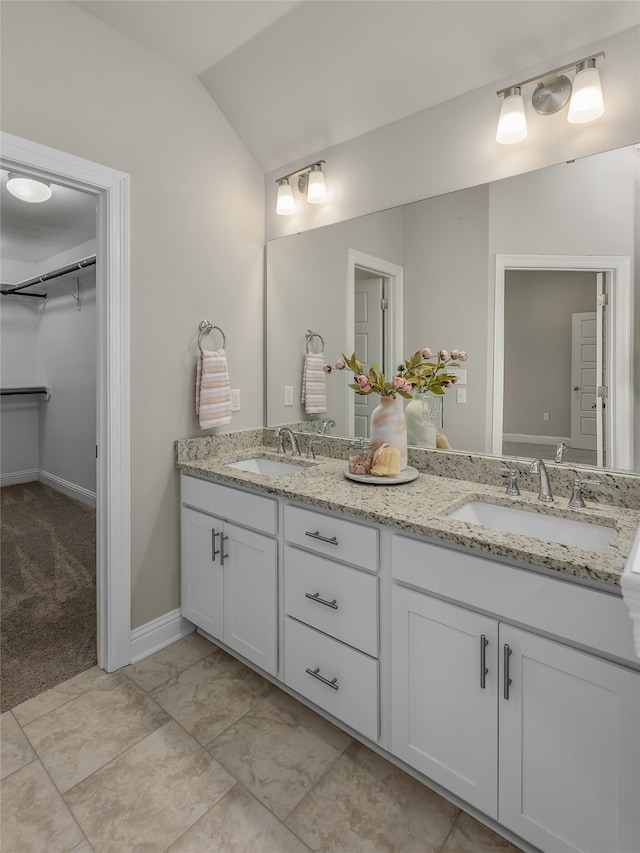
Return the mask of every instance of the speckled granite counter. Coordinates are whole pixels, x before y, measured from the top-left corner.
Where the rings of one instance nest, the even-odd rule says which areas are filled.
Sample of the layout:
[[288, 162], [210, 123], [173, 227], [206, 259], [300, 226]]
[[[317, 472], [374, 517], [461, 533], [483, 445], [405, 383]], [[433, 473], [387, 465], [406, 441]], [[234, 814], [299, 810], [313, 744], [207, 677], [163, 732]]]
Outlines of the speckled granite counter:
[[[423, 473], [413, 482], [399, 485], [377, 486], [352, 482], [344, 477], [346, 460], [320, 456], [313, 462], [299, 461], [301, 471], [279, 476], [267, 476], [227, 467], [227, 463], [253, 456], [279, 458], [259, 441], [260, 430], [237, 433], [232, 440], [217, 440], [213, 437], [176, 442], [176, 466], [186, 472], [234, 485], [254, 488], [323, 509], [341, 512], [474, 550], [478, 554], [553, 573], [587, 584], [605, 585], [613, 592], [620, 593], [619, 583], [640, 519], [640, 510], [602, 504], [591, 504], [579, 511], [569, 509], [565, 498], [557, 499], [551, 507], [539, 503], [537, 493], [525, 491], [517, 499], [506, 496], [504, 487]], [[613, 528], [615, 532], [606, 551], [601, 554], [447, 518], [448, 512], [473, 499], [583, 520], [592, 520]], [[287, 456], [287, 462], [296, 461]]]

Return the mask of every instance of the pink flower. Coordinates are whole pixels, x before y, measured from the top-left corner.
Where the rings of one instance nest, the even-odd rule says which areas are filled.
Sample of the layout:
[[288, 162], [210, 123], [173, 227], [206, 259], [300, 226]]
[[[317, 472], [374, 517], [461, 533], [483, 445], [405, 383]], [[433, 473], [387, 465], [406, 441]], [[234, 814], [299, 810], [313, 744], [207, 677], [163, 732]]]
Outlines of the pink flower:
[[323, 370], [326, 374], [330, 374], [332, 371], [332, 367], [330, 364], [326, 364], [323, 366]]
[[405, 379], [404, 378], [404, 383], [403, 390], [410, 392], [413, 388], [413, 387], [412, 383]]
[[439, 355], [440, 359], [444, 361], [447, 361], [449, 357], [448, 351], [446, 349], [442, 349], [441, 351], [440, 349]]
[[461, 361], [466, 361], [468, 358], [468, 353], [465, 351], [460, 351], [458, 356], [458, 360]]
[[397, 375], [392, 378], [392, 387], [399, 389], [404, 389], [406, 381], [402, 376]]
[[336, 369], [341, 370], [345, 369], [345, 363], [343, 359], [340, 359], [336, 360], [335, 365]]
[[422, 354], [423, 358], [427, 359], [432, 357], [433, 353], [433, 351], [429, 348], [427, 347], [422, 350], [421, 354]]
[[452, 349], [451, 352], [451, 358], [455, 360], [457, 360], [459, 357], [460, 351], [456, 349]]
[[368, 377], [363, 374], [356, 376], [355, 379], [356, 383], [364, 390], [370, 389], [370, 385]]

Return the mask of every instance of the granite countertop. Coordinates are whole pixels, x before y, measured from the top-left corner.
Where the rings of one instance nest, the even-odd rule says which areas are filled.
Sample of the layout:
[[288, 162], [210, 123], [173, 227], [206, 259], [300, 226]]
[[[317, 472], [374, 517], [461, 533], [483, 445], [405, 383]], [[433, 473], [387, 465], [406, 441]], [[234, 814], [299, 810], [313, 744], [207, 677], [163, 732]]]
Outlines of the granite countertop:
[[[640, 521], [640, 510], [594, 503], [581, 510], [568, 509], [566, 498], [559, 497], [551, 506], [540, 504], [535, 493], [523, 491], [520, 497], [510, 498], [502, 487], [421, 473], [413, 482], [381, 486], [354, 482], [343, 476], [348, 464], [342, 459], [319, 457], [314, 461], [299, 460], [300, 471], [284, 475], [268, 476], [226, 467], [226, 463], [255, 456], [283, 459], [262, 445], [230, 448], [202, 458], [196, 458], [201, 454], [178, 453], [176, 466], [187, 473], [207, 477], [232, 485], [248, 487], [301, 502], [310, 506], [344, 513], [471, 549], [477, 553], [591, 585], [606, 586], [611, 592], [620, 593], [620, 579]], [[469, 500], [480, 500], [585, 521], [592, 520], [615, 529], [607, 550], [601, 553], [540, 540], [527, 536], [508, 533], [481, 525], [449, 519], [446, 514]], [[286, 462], [297, 462], [287, 454]]]

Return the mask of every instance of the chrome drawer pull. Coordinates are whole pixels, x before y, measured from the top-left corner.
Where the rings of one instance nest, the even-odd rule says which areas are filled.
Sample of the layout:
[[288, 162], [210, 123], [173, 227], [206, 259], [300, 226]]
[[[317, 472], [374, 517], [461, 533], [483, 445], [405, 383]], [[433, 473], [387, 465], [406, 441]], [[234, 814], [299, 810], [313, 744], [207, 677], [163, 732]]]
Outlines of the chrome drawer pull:
[[314, 670], [309, 669], [311, 668], [306, 668], [305, 672], [320, 681], [324, 684], [337, 691], [340, 689], [337, 683], [337, 676], [330, 681], [319, 673], [319, 666]]
[[212, 556], [211, 558], [214, 563], [217, 557], [220, 553], [219, 549], [216, 549], [216, 539], [219, 534], [215, 529], [212, 529]]
[[312, 532], [306, 531], [305, 535], [318, 540], [334, 545], [338, 545], [338, 541], [336, 536], [329, 538], [321, 535], [318, 531]]
[[486, 683], [486, 676], [488, 672], [488, 668], [486, 666], [486, 647], [489, 643], [485, 635], [481, 635], [480, 640], [480, 685], [481, 689], [485, 689]]
[[316, 594], [305, 593], [305, 597], [318, 603], [322, 604], [337, 611], [338, 607], [336, 600], [328, 601], [321, 598], [319, 592], [314, 593]]
[[220, 562], [221, 566], [224, 566], [224, 560], [230, 556], [225, 552], [225, 543], [229, 537], [221, 533], [220, 548], [219, 552], [220, 554]]
[[508, 645], [504, 643], [503, 652], [503, 694], [505, 700], [509, 700], [509, 690], [512, 680], [510, 677], [510, 663], [509, 659], [512, 653], [512, 651]]

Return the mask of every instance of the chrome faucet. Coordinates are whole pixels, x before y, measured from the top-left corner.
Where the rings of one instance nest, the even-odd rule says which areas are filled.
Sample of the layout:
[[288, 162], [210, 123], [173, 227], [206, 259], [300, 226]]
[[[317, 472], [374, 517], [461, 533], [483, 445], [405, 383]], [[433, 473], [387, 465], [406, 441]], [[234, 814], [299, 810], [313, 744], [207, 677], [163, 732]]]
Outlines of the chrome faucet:
[[539, 474], [540, 478], [540, 485], [538, 499], [543, 502], [551, 502], [554, 500], [549, 481], [547, 470], [544, 461], [539, 458], [532, 461], [530, 468], [529, 473], [534, 474]]
[[336, 427], [336, 421], [330, 418], [322, 420], [322, 424], [320, 434], [323, 435], [327, 434], [329, 426]]
[[567, 449], [566, 443], [561, 441], [557, 445], [556, 450], [555, 463], [562, 463], [565, 450]]
[[300, 456], [300, 449], [295, 435], [289, 427], [278, 427], [273, 435], [278, 439], [278, 446], [277, 450], [278, 454], [283, 455], [285, 454], [285, 448], [284, 443], [285, 435], [288, 434], [290, 439], [292, 456]]

